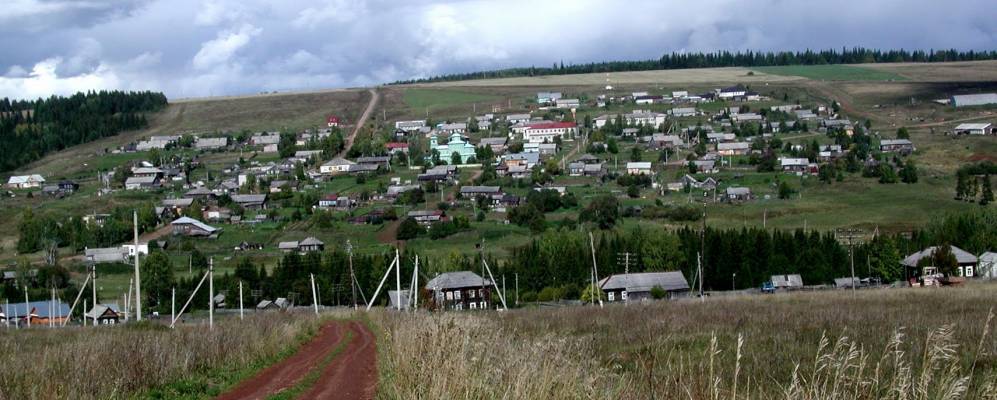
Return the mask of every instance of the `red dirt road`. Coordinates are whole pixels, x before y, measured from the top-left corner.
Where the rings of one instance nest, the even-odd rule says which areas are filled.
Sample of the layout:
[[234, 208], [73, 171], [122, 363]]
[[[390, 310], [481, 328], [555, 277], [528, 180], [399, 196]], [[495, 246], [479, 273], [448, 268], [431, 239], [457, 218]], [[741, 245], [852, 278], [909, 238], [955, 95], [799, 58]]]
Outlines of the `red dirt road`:
[[251, 399], [263, 399], [294, 386], [314, 369], [319, 367], [325, 357], [336, 348], [346, 335], [347, 330], [352, 331], [352, 339], [342, 351], [326, 366], [318, 380], [299, 398], [310, 399], [372, 399], [376, 388], [376, 350], [374, 336], [366, 326], [357, 322], [332, 322], [323, 326], [318, 334], [311, 340], [302, 346], [295, 354], [281, 362], [266, 368], [256, 375], [242, 382], [226, 393], [216, 398], [222, 400]]
[[334, 400], [361, 399], [368, 400], [374, 398], [376, 386], [376, 349], [375, 338], [369, 329], [361, 323], [352, 320], [348, 327], [352, 334], [352, 339], [342, 353], [337, 355], [336, 359], [324, 369], [321, 376], [311, 389], [302, 395], [300, 399], [329, 399]]

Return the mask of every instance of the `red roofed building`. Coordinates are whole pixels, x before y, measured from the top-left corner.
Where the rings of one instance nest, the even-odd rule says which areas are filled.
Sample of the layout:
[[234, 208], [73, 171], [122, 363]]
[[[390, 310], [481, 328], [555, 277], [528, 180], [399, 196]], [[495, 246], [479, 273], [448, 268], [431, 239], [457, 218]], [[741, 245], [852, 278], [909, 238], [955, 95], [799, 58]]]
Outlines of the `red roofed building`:
[[341, 122], [338, 116], [329, 116], [327, 119], [327, 126], [330, 127], [339, 127]]
[[409, 149], [409, 144], [402, 142], [389, 142], [385, 144], [385, 145], [390, 154], [401, 153], [408, 153]]
[[574, 137], [577, 132], [577, 124], [573, 122], [539, 122], [537, 123], [527, 124], [522, 131], [524, 141], [532, 143], [553, 143], [556, 137], [563, 139], [570, 139]]

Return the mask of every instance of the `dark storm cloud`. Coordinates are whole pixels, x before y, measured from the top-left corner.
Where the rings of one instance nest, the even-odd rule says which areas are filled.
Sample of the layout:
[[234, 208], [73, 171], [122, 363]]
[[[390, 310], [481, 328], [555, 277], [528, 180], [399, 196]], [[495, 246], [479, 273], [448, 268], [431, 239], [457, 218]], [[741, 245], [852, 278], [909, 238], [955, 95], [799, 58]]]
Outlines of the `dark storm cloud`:
[[997, 28], [992, 22], [992, 1], [858, 1], [812, 2], [769, 0], [745, 1], [599, 1], [541, 2], [521, 0], [503, 1], [375, 1], [155, 0], [146, 2], [13, 0], [12, 5], [0, 9], [0, 96], [29, 97], [94, 88], [155, 89], [174, 97], [251, 93], [260, 91], [355, 86], [453, 72], [507, 67], [610, 60], [655, 58], [666, 52], [730, 50], [790, 50], [852, 47], [993, 49], [997, 40]]

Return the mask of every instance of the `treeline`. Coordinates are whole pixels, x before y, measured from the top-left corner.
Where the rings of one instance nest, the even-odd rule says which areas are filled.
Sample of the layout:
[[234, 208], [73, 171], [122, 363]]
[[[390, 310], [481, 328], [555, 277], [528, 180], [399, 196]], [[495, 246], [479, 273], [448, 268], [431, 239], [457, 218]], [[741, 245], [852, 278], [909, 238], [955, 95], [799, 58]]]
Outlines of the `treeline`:
[[[25, 209], [18, 227], [19, 236], [16, 248], [18, 253], [23, 254], [67, 246], [76, 251], [81, 251], [85, 248], [111, 247], [133, 240], [133, 209], [126, 207], [116, 207], [100, 225], [95, 222], [86, 222], [81, 216], [59, 217], [53, 214], [38, 214], [30, 209]], [[141, 233], [155, 229], [158, 219], [153, 206], [148, 203], [137, 208], [139, 231]]]
[[[800, 274], [806, 284], [827, 284], [837, 277], [848, 277], [851, 273], [851, 264], [847, 247], [836, 239], [833, 232], [768, 230], [759, 228], [725, 229], [708, 228], [704, 230], [691, 226], [674, 230], [663, 228], [641, 228], [607, 231], [594, 237], [596, 259], [601, 277], [625, 272], [622, 254], [630, 253], [629, 272], [681, 270], [691, 285], [696, 278], [698, 261], [702, 263], [705, 290], [724, 290], [756, 287], [776, 274]], [[899, 263], [905, 256], [928, 247], [947, 243], [976, 254], [997, 248], [997, 211], [982, 209], [975, 212], [953, 215], [908, 234], [876, 235], [871, 241], [855, 246], [854, 253], [856, 275], [877, 277], [887, 282], [906, 279], [905, 272]], [[574, 230], [557, 230], [536, 236], [530, 243], [513, 249], [511, 257], [502, 263], [501, 274], [518, 274], [521, 290], [536, 294], [546, 289], [559, 288], [561, 293], [570, 294], [589, 285], [592, 256], [588, 234]]]
[[146, 92], [101, 91], [75, 94], [69, 97], [53, 96], [47, 99], [29, 100], [11, 100], [7, 98], [0, 99], [0, 171], [12, 170], [38, 159], [49, 153], [105, 137], [115, 135], [123, 131], [144, 128], [148, 124], [144, 113], [160, 110], [168, 104], [164, 93]]
[[630, 61], [613, 61], [565, 65], [556, 63], [550, 67], [542, 67], [514, 68], [466, 73], [447, 74], [426, 78], [399, 81], [392, 84], [401, 84], [516, 77], [577, 74], [675, 69], [725, 67], [749, 67], [799, 65], [851, 64], [897, 62], [937, 62], [983, 60], [997, 59], [997, 51], [923, 50], [879, 50], [858, 47], [850, 49], [813, 51], [808, 49], [803, 51], [759, 52], [750, 51], [742, 52], [721, 51], [709, 53], [668, 53], [657, 59]]

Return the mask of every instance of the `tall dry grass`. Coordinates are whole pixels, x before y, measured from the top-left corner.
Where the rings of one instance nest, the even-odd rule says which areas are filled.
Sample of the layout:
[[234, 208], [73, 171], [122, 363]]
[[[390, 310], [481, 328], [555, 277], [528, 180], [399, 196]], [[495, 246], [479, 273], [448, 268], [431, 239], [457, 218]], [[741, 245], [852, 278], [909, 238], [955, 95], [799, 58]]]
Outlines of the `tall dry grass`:
[[[167, 385], [211, 374], [216, 381], [207, 384], [225, 384], [223, 377], [265, 360], [270, 360], [297, 344], [296, 340], [310, 335], [317, 327], [316, 319], [282, 313], [269, 313], [240, 321], [236, 318], [227, 318], [217, 322], [214, 329], [209, 331], [206, 325], [190, 325], [171, 330], [163, 326], [150, 324], [111, 327], [19, 330], [0, 331], [0, 399], [99, 399], [135, 397], [150, 388]], [[192, 391], [204, 391], [206, 387], [196, 387]]]
[[629, 399], [997, 399], [997, 341], [992, 334], [997, 285], [987, 284], [959, 288], [860, 291], [855, 297], [849, 292], [806, 293], [721, 299], [672, 301], [646, 305], [529, 310], [504, 313], [376, 314], [371, 318], [384, 330], [380, 344], [381, 398], [552, 399], [600, 398]]

